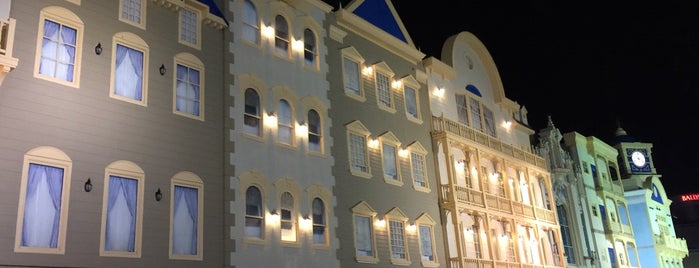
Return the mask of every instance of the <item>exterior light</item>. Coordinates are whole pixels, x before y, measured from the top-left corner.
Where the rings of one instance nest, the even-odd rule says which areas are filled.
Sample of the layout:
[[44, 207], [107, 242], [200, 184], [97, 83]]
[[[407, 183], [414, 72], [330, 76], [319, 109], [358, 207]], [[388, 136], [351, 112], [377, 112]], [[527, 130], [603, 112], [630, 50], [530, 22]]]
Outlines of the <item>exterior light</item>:
[[263, 36], [264, 36], [271, 39], [272, 38], [275, 36], [275, 31], [273, 27], [271, 26], [267, 26], [263, 24], [262, 25], [262, 32]]
[[511, 120], [505, 120], [504, 122], [503, 120], [502, 126], [507, 129], [509, 129], [512, 125], [513, 124]]
[[293, 40], [291, 44], [294, 51], [303, 51], [304, 46], [304, 42], [301, 40]]
[[310, 230], [312, 227], [312, 220], [310, 216], [308, 215], [304, 215], [306, 216], [303, 216], [300, 222], [301, 226], [303, 229]]
[[370, 136], [368, 143], [368, 147], [376, 149], [377, 147], [378, 149], [379, 142], [377, 138], [371, 137]]
[[373, 67], [371, 66], [367, 66], [363, 68], [362, 73], [362, 74], [367, 75], [367, 76], [372, 74], [373, 72]]
[[270, 210], [269, 212], [270, 222], [273, 223], [278, 223], [280, 221], [280, 217], [277, 211], [275, 210]]
[[91, 180], [92, 179], [88, 178], [84, 185], [84, 188], [85, 192], [90, 192], [92, 189], [92, 185]]
[[417, 226], [414, 224], [408, 224], [406, 227], [406, 231], [409, 233], [415, 233], [417, 229]]
[[402, 85], [402, 81], [400, 80], [395, 80], [392, 82], [392, 86], [397, 89], [399, 89]]
[[305, 122], [304, 121], [300, 121], [302, 122], [299, 122], [297, 128], [296, 127], [297, 135], [301, 137], [308, 135], [308, 128]]
[[376, 227], [381, 228], [382, 228], [386, 226], [386, 223], [385, 219], [377, 219], [374, 224], [375, 224]]
[[445, 89], [442, 87], [437, 87], [434, 92], [434, 95], [438, 97], [443, 97], [444, 95]]
[[156, 201], [160, 201], [162, 198], [162, 194], [160, 189], [159, 187], [155, 193], [155, 197]]
[[95, 51], [96, 55], [101, 55], [102, 51], [102, 48], [101, 43], [98, 42], [98, 43], [95, 48]]
[[165, 64], [161, 64], [160, 68], [159, 69], [159, 73], [162, 75], [160, 76], [165, 75], [166, 71], [166, 69], [164, 65]]
[[407, 149], [403, 148], [401, 148], [398, 153], [399, 155], [399, 156], [403, 157], [407, 157], [409, 155], [409, 151]]

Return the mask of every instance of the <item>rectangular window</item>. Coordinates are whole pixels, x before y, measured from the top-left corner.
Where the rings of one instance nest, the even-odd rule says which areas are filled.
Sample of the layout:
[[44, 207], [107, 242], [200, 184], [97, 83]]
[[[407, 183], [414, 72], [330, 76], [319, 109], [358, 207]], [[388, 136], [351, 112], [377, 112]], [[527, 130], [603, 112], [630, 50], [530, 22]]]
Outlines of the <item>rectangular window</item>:
[[486, 134], [487, 134], [493, 137], [496, 137], [496, 132], [494, 119], [492, 111], [486, 107], [483, 107], [483, 115], [485, 123], [485, 128]]
[[359, 256], [374, 257], [375, 254], [373, 248], [373, 234], [371, 222], [371, 217], [358, 215], [355, 215], [354, 218], [355, 231], [356, 249], [356, 255]]
[[183, 65], [177, 63], [176, 86], [176, 103], [175, 107], [177, 112], [179, 112], [197, 117], [200, 117], [200, 74], [199, 70]]
[[350, 132], [349, 136], [350, 154], [350, 158], [351, 170], [366, 173], [368, 172], [367, 158], [366, 153], [366, 142], [365, 137]]
[[421, 261], [435, 261], [435, 256], [434, 245], [432, 239], [432, 230], [431, 226], [425, 225], [419, 225], [419, 239], [421, 255]]
[[105, 220], [104, 243], [103, 247], [104, 251], [125, 252], [130, 252], [132, 253], [136, 251], [136, 235], [138, 211], [138, 192], [139, 184], [137, 179], [110, 175], [107, 187], [106, 206], [105, 214], [106, 220]]
[[29, 163], [23, 175], [21, 200], [20, 201], [21, 209], [18, 221], [17, 240], [15, 250], [25, 252], [45, 251], [48, 253], [63, 252], [65, 238], [58, 235], [65, 232], [65, 227], [67, 214], [64, 210], [63, 205], [66, 201], [64, 189], [64, 168], [34, 163]]
[[297, 240], [296, 233], [296, 228], [294, 220], [295, 216], [294, 209], [294, 200], [292, 195], [288, 192], [284, 192], [281, 197], [281, 210], [280, 221], [281, 239], [282, 241], [293, 242]]
[[144, 52], [121, 44], [116, 44], [116, 48], [114, 66], [114, 82], [112, 95], [116, 98], [141, 104], [144, 104], [144, 75], [146, 70], [144, 68]]
[[394, 180], [398, 180], [397, 158], [396, 157], [396, 149], [394, 146], [387, 144], [383, 144], [382, 148], [383, 156], [384, 178]]
[[343, 61], [343, 68], [344, 76], [345, 92], [349, 94], [353, 94], [358, 96], [362, 96], [360, 88], [359, 63], [348, 58], [344, 56]]
[[75, 28], [67, 26], [55, 21], [45, 19], [43, 26], [43, 36], [41, 42], [41, 54], [39, 63], [38, 73], [49, 78], [68, 82], [72, 84], [74, 81], [74, 75], [76, 72], [76, 51], [78, 32]]
[[411, 165], [413, 180], [416, 186], [423, 187], [427, 188], [427, 183], [425, 179], [425, 163], [424, 156], [420, 154], [412, 152], [411, 155]]
[[469, 125], [468, 113], [468, 109], [466, 100], [466, 96], [461, 94], [458, 94], [454, 97], [456, 97], [456, 102], [457, 112], [459, 123], [461, 123], [465, 125]]
[[199, 47], [198, 28], [199, 28], [198, 21], [198, 13], [188, 8], [182, 8], [180, 12], [180, 41], [186, 44], [191, 45], [197, 48]]
[[399, 221], [394, 221], [389, 221], [390, 236], [389, 238], [391, 250], [391, 259], [398, 259], [405, 260], [407, 259], [405, 243], [404, 230], [404, 226], [403, 222]]
[[406, 112], [410, 118], [416, 119], [420, 119], [416, 91], [414, 88], [405, 85], [404, 90], [405, 98]]
[[198, 239], [200, 225], [199, 220], [199, 189], [190, 187], [175, 185], [172, 211], [172, 236], [171, 253], [174, 255], [191, 255], [196, 256], [199, 252], [198, 245], [199, 237]]
[[145, 4], [144, 0], [121, 0], [120, 9], [120, 20], [139, 27], [141, 28], [145, 28]]
[[472, 121], [473, 122], [472, 127], [482, 132], [483, 128], [481, 120], [481, 116], [480, 103], [475, 99], [469, 98], [470, 104], [470, 113], [471, 111], [470, 117]]
[[376, 75], [376, 87], [379, 104], [381, 106], [391, 108], [393, 107], [392, 98], [391, 94], [390, 89], [389, 77], [381, 73], [377, 72]]

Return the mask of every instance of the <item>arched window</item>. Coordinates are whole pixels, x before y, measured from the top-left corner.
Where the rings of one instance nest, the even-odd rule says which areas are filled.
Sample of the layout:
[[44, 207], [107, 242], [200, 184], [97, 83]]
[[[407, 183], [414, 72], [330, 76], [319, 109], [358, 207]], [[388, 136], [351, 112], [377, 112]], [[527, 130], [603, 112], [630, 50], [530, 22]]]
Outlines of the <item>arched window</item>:
[[202, 260], [203, 256], [203, 214], [203, 181], [196, 174], [189, 172], [178, 172], [171, 180], [171, 186], [170, 191], [171, 195], [170, 220], [170, 259]]
[[103, 203], [102, 240], [100, 250], [100, 255], [104, 256], [141, 257], [141, 238], [143, 206], [143, 188], [145, 176], [143, 170], [133, 162], [121, 160], [112, 163], [105, 169], [104, 198], [105, 202]]
[[286, 144], [292, 144], [293, 140], [293, 131], [292, 114], [292, 110], [290, 105], [287, 100], [281, 99], [278, 105], [278, 142]]
[[243, 24], [242, 36], [244, 39], [257, 44], [259, 43], [259, 35], [260, 31], [259, 30], [258, 15], [255, 7], [253, 3], [249, 0], [245, 0], [243, 3], [243, 14], [242, 18]]
[[548, 188], [546, 182], [543, 178], [539, 178], [539, 180], [538, 180], [541, 191], [541, 195], [543, 207], [550, 210], [551, 208], [549, 197], [549, 193]]
[[312, 210], [313, 232], [313, 244], [326, 244], [327, 238], [326, 231], [327, 223], [326, 225], [325, 209], [324, 202], [319, 198], [314, 198], [312, 204]]
[[247, 133], [257, 136], [261, 136], [261, 120], [260, 101], [258, 93], [252, 88], [248, 88], [245, 92], [244, 130]]
[[567, 211], [564, 205], [557, 205], [557, 211], [562, 239], [563, 247], [566, 257], [568, 263], [575, 263], [575, 251], [574, 251], [572, 239], [570, 231], [569, 220], [568, 216]]
[[627, 252], [629, 260], [629, 266], [634, 267], [638, 267], [638, 262], [636, 254], [636, 250], [635, 246], [631, 243], [627, 243]]
[[275, 18], [275, 46], [278, 52], [285, 55], [288, 55], [289, 47], [289, 29], [288, 24], [285, 18], [278, 14]]
[[309, 151], [316, 152], [322, 152], [322, 137], [321, 132], [322, 134], [321, 122], [320, 117], [317, 111], [312, 109], [308, 111], [308, 141]]
[[261, 192], [258, 188], [254, 186], [250, 186], [246, 191], [246, 204], [245, 227], [245, 236], [248, 237], [259, 238], [263, 238], [263, 229], [264, 217], [262, 205], [262, 196]]
[[316, 62], [317, 48], [315, 35], [313, 31], [307, 28], [304, 31], [304, 55], [305, 63], [310, 66], [315, 66]]
[[296, 237], [295, 218], [294, 199], [291, 193], [287, 192], [283, 192], [281, 196], [281, 216], [280, 218], [281, 240], [286, 241], [296, 241]]

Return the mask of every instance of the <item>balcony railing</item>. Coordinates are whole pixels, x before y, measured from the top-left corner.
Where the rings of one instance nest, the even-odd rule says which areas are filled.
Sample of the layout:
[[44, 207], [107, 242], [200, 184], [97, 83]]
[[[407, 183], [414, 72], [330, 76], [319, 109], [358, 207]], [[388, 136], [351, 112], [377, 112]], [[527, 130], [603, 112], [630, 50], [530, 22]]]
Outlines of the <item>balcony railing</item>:
[[622, 224], [621, 227], [621, 231], [626, 234], [633, 236], [633, 231], [631, 226], [630, 225], [626, 225]]
[[16, 23], [15, 19], [10, 18], [6, 20], [0, 20], [0, 85], [6, 75], [6, 74], [16, 68], [18, 64], [18, 59], [13, 57], [12, 55], [14, 43], [15, 29]]
[[529, 163], [544, 169], [546, 169], [546, 161], [541, 157], [529, 152], [504, 143], [498, 139], [482, 132], [460, 123], [441, 117], [433, 116], [433, 131], [438, 132], [447, 132], [488, 147], [489, 148], [498, 151], [503, 154]]
[[669, 249], [684, 253], [685, 255], [688, 254], [688, 250], [687, 243], [685, 239], [664, 235], [654, 235], [653, 237], [655, 245], [659, 245]]
[[534, 268], [557, 267], [563, 267], [559, 265], [546, 265], [528, 264], [516, 262], [498, 261], [484, 259], [468, 258], [464, 258], [460, 259], [457, 257], [449, 259], [449, 267], [452, 268]]

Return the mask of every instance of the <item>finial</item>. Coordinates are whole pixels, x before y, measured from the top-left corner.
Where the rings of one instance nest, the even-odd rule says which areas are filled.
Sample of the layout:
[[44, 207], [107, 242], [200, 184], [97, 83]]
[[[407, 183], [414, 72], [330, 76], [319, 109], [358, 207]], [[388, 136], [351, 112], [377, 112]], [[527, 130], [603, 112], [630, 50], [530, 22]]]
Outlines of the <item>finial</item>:
[[547, 116], [548, 120], [548, 123], [547, 121], [548, 126], [553, 127], [554, 127], [554, 125], [552, 121], [552, 117], [549, 115]]

